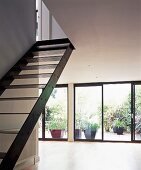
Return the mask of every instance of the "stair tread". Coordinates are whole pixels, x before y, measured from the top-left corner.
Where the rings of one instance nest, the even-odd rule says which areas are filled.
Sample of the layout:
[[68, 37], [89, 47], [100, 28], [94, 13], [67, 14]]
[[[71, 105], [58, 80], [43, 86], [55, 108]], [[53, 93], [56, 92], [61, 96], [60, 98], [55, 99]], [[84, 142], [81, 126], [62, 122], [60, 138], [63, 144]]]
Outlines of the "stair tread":
[[34, 49], [33, 52], [41, 51], [45, 51], [56, 50], [60, 50], [65, 49], [69, 46], [67, 45], [63, 45], [65, 46], [59, 45], [61, 46], [53, 46], [49, 47], [51, 46], [45, 47], [39, 47], [39, 46]]
[[18, 133], [20, 129], [0, 129], [0, 133], [3, 134], [18, 134]]
[[47, 51], [41, 50], [43, 51], [39, 50], [41, 51], [33, 51], [32, 53], [34, 57], [46, 57], [44, 56], [49, 57], [50, 56], [51, 57], [58, 56], [62, 57], [64, 54], [65, 50], [64, 49], [62, 50], [57, 50], [51, 51]]
[[4, 152], [0, 152], [0, 159], [3, 159], [5, 157], [6, 153]]
[[69, 43], [65, 43], [61, 44], [51, 44], [45, 45], [47, 44], [41, 45], [37, 45], [37, 48], [44, 48], [57, 47], [68, 47], [69, 45]]
[[20, 79], [33, 78], [46, 78], [51, 76], [53, 74], [51, 73], [42, 73], [38, 74], [24, 74], [13, 76], [15, 79]]
[[37, 56], [33, 58], [26, 58], [26, 59], [28, 63], [41, 62], [55, 61], [61, 61], [59, 60], [63, 57], [61, 56], [56, 56], [42, 57], [37, 57]]
[[9, 89], [13, 89], [26, 88], [37, 88], [41, 89], [45, 87], [46, 84], [27, 84], [25, 85], [14, 85], [4, 86], [4, 88]]
[[12, 97], [10, 98], [0, 98], [0, 101], [15, 100], [35, 100], [39, 98], [37, 97]]
[[8, 113], [0, 113], [0, 115], [4, 115], [15, 114], [30, 114], [28, 113], [10, 113], [6, 112]]
[[38, 47], [33, 50], [33, 52], [35, 52], [40, 51], [38, 52], [42, 51], [46, 51], [57, 50], [63, 50], [67, 48], [67, 46], [62, 46], [60, 47], [44, 47], [40, 48]]
[[57, 65], [58, 64], [46, 64], [42, 65], [37, 65], [23, 66], [18, 66], [23, 70], [31, 70], [44, 69], [55, 69]]
[[46, 45], [51, 45], [56, 44], [54, 45], [59, 44], [71, 43], [70, 42], [68, 38], [64, 38], [62, 39], [55, 39], [47, 40], [37, 41], [36, 44], [37, 46]]
[[38, 45], [34, 48], [47, 48], [56, 47], [58, 48], [61, 47], [59, 48], [64, 47], [68, 47], [69, 45], [69, 43], [65, 43], [61, 44], [46, 44], [42, 45]]

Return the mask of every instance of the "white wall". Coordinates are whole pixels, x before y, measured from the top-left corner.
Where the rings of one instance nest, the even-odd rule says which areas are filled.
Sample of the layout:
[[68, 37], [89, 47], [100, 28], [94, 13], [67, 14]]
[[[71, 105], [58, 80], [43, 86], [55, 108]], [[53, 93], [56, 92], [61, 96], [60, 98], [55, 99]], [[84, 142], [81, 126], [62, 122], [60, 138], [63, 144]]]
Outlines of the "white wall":
[[42, 40], [46, 40], [50, 39], [50, 16], [49, 11], [43, 2], [42, 3]]
[[67, 36], [66, 35], [60, 26], [57, 22], [55, 18], [52, 16], [51, 21], [51, 39], [57, 39], [66, 38]]
[[0, 1], [0, 23], [1, 21], [0, 28], [0, 78], [13, 66], [20, 57], [22, 57], [25, 52], [35, 43], [36, 35], [36, 26], [35, 19], [36, 15], [35, 0], [4, 0]]

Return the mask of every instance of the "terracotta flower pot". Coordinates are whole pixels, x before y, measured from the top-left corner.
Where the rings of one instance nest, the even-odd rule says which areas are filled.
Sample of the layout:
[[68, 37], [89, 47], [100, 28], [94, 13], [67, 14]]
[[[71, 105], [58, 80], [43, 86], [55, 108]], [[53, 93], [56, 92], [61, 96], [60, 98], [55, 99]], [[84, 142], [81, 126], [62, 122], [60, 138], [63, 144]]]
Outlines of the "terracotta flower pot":
[[54, 130], [50, 130], [52, 138], [63, 138], [64, 134], [64, 130], [58, 129], [52, 129]]

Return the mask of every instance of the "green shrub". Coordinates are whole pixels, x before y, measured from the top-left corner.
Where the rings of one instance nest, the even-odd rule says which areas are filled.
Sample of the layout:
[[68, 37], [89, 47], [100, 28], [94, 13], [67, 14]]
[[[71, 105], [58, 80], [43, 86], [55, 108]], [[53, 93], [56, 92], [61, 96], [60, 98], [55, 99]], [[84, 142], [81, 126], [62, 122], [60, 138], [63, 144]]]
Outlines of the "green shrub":
[[67, 125], [67, 121], [66, 120], [62, 120], [61, 118], [61, 120], [59, 119], [57, 120], [53, 120], [49, 122], [49, 129], [51, 130], [56, 129], [60, 129], [65, 130]]
[[125, 122], [121, 120], [117, 119], [118, 120], [115, 120], [113, 124], [114, 124], [114, 126], [118, 128], [122, 127], [125, 128]]

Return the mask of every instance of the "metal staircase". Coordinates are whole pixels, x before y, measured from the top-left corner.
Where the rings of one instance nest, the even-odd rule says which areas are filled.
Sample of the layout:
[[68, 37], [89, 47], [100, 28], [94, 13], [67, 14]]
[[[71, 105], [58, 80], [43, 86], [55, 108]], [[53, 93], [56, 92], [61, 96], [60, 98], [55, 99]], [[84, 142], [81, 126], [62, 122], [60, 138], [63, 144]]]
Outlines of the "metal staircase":
[[[43, 111], [48, 100], [61, 74], [74, 48], [69, 39], [55, 39], [57, 40], [52, 40], [40, 41], [36, 42], [33, 46], [13, 67], [0, 81], [0, 101], [13, 101], [18, 100], [16, 101], [22, 100], [23, 102], [26, 100], [30, 101], [31, 100], [37, 100], [35, 104], [30, 113], [0, 113], [0, 114], [28, 114], [28, 116], [21, 128], [19, 132], [15, 131], [9, 132], [11, 131], [0, 131], [0, 133], [14, 134], [18, 133], [9, 149], [8, 149], [7, 153], [0, 152], [0, 159], [2, 159], [0, 166], [0, 170], [11, 170], [14, 168], [17, 161], [21, 153], [31, 134], [40, 116]], [[6, 90], [11, 89], [26, 89], [38, 88], [44, 89], [39, 97], [2, 97], [2, 95]], [[46, 83], [18, 84], [11, 84], [16, 79], [32, 79], [35, 78], [48, 78], [48, 82]], [[42, 73], [38, 72], [34, 74], [21, 74], [21, 71], [26, 70], [40, 70], [40, 69], [44, 70], [49, 69], [53, 69], [53, 72], [44, 72]], [[60, 51], [62, 54], [56, 55], [55, 51]], [[51, 61], [56, 62], [55, 64], [51, 64]], [[49, 61], [49, 64], [45, 63]]]

